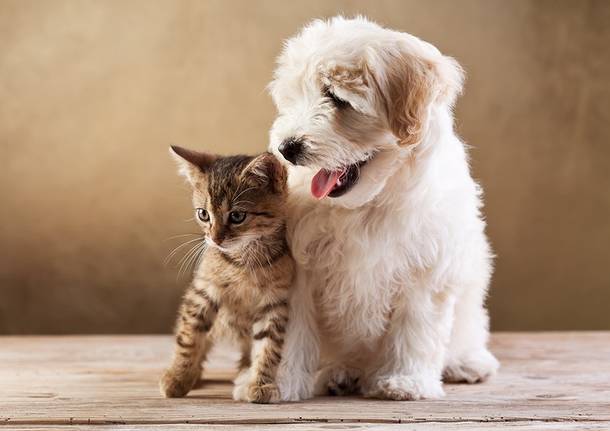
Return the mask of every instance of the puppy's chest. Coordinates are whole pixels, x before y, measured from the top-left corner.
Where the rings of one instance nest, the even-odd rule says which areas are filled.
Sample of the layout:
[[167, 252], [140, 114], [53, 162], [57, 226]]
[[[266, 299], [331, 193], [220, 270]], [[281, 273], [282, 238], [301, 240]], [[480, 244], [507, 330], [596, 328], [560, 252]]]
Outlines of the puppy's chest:
[[[397, 274], [406, 269], [396, 262], [401, 250], [400, 237], [384, 231], [381, 226], [374, 227], [368, 226], [360, 219], [356, 219], [353, 224], [322, 226], [315, 230], [305, 250], [310, 285], [314, 289], [321, 327], [330, 334], [337, 333], [338, 337], [351, 335], [355, 338], [370, 340], [376, 339], [385, 332], [393, 301], [398, 291]], [[345, 327], [350, 329], [346, 335]]]
[[296, 252], [303, 256], [307, 267], [317, 272], [321, 269], [325, 270], [326, 276], [331, 278], [335, 277], [340, 278], [346, 276], [351, 279], [354, 274], [363, 274], [366, 270], [371, 270], [376, 273], [391, 273], [403, 269], [404, 265], [400, 261], [400, 257], [406, 249], [404, 233], [390, 223], [368, 221], [366, 214], [359, 217], [346, 217], [340, 212], [327, 211], [315, 215], [309, 225], [296, 231], [294, 236], [299, 236], [299, 248]]

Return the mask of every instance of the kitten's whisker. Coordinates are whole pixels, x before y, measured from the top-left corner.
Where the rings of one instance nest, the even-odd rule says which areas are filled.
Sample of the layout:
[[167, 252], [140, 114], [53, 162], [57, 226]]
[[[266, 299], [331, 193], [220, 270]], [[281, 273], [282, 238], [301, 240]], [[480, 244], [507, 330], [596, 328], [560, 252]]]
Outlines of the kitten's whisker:
[[208, 244], [204, 243], [201, 248], [201, 250], [199, 253], [199, 255], [196, 262], [195, 263], [195, 268], [199, 268], [199, 266], [200, 266], [206, 250], [207, 250], [207, 245]]
[[205, 248], [205, 244], [203, 243], [201, 244], [200, 244], [196, 252], [191, 260], [190, 266], [192, 271], [195, 271], [198, 267], [199, 266], [198, 262]]
[[202, 239], [202, 236], [197, 237], [199, 238], [195, 238], [185, 242], [179, 245], [172, 250], [165, 259], [164, 261], [164, 265], [167, 265], [180, 249], [194, 242]]
[[[258, 267], [258, 270], [266, 274], [267, 270], [268, 269], [264, 268], [264, 267], [262, 262], [259, 257], [257, 250], [252, 250], [250, 254], [250, 256], [255, 262]], [[256, 272], [252, 272], [254, 276], [258, 283], [258, 278]]]
[[233, 197], [231, 200], [232, 203], [238, 200], [240, 196], [241, 196], [248, 191], [255, 189], [257, 187], [252, 186], [252, 187], [247, 188], [237, 194], [237, 196]]
[[177, 275], [177, 279], [179, 279], [183, 277], [187, 272], [188, 270], [188, 266], [187, 259], [185, 259], [183, 263], [180, 266], [180, 268]]
[[200, 250], [203, 245], [203, 243], [201, 243], [196, 245], [185, 262], [186, 263], [185, 268], [185, 272], [189, 270], [192, 266], [192, 263], [195, 257], [196, 257]]
[[195, 244], [183, 257], [180, 261], [180, 268], [178, 272], [178, 278], [179, 278], [184, 274], [185, 274], [188, 269], [188, 265], [187, 262], [189, 261], [193, 254], [196, 254], [198, 249], [201, 245], [202, 244]]
[[182, 257], [179, 261], [178, 263], [179, 265], [179, 275], [181, 271], [183, 267], [183, 266], [191, 253], [197, 248], [198, 244], [194, 244]]
[[191, 236], [201, 236], [201, 233], [185, 233], [187, 234], [182, 234], [170, 236], [163, 241], [168, 241], [174, 239], [182, 237]]
[[198, 250], [196, 254], [196, 258], [194, 260], [195, 264], [194, 269], [198, 267], [200, 265], [197, 262], [203, 254], [207, 248], [207, 244], [204, 242], [202, 242], [199, 246]]
[[272, 264], [270, 259], [269, 257], [269, 253], [265, 253], [264, 255], [266, 260], [267, 260], [268, 267], [271, 267]]
[[[260, 262], [257, 257], [253, 254], [249, 256], [251, 257], [249, 258], [253, 259], [255, 264], [260, 268]], [[256, 270], [250, 270], [251, 273], [255, 279], [257, 284], [259, 283], [258, 280], [258, 275]], [[254, 269], [256, 268], [252, 268], [250, 269]]]
[[170, 252], [170, 254], [172, 254], [176, 251], [180, 249], [182, 247], [196, 241], [201, 240], [201, 236], [196, 237], [198, 238], [194, 238], [184, 242], [179, 245]]
[[189, 270], [192, 266], [192, 262], [193, 258], [197, 255], [200, 245], [197, 245], [186, 260], [185, 260], [183, 269], [182, 267], [181, 270], [181, 274], [182, 276], [186, 275]]
[[251, 205], [254, 205], [254, 202], [251, 201], [241, 200], [240, 201], [231, 203], [233, 208], [234, 208], [245, 203], [247, 203]]

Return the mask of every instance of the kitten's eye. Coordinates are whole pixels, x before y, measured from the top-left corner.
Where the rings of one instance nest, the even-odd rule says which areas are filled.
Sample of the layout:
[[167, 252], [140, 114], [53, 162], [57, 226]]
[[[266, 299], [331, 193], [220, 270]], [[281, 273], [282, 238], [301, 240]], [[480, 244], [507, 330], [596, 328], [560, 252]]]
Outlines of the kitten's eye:
[[210, 218], [208, 211], [202, 208], [197, 208], [196, 213], [197, 213], [197, 217], [203, 222], [209, 222]]
[[351, 106], [349, 102], [340, 98], [333, 93], [328, 87], [324, 91], [324, 96], [330, 99], [335, 107], [339, 109], [342, 109], [347, 108]]
[[229, 213], [229, 221], [234, 224], [238, 224], [242, 223], [245, 219], [246, 217], [246, 213], [242, 211], [233, 211]]

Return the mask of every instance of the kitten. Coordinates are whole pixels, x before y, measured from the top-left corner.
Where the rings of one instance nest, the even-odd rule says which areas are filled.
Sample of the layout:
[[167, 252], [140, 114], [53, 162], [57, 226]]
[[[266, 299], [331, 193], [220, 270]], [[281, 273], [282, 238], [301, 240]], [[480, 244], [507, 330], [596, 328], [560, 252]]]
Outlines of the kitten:
[[279, 402], [280, 396], [274, 380], [280, 361], [289, 308], [289, 289], [293, 280], [294, 264], [286, 242], [285, 207], [287, 193], [285, 168], [268, 152], [255, 157], [245, 156], [220, 157], [172, 146], [172, 154], [179, 163], [180, 172], [192, 186], [196, 218], [203, 232], [203, 240], [207, 246], [180, 307], [177, 321], [175, 354], [171, 365], [160, 380], [161, 392], [167, 397], [180, 397], [186, 395], [199, 379], [206, 356], [216, 339], [224, 335], [233, 335], [241, 347], [240, 371], [233, 394], [234, 398], [259, 403]]

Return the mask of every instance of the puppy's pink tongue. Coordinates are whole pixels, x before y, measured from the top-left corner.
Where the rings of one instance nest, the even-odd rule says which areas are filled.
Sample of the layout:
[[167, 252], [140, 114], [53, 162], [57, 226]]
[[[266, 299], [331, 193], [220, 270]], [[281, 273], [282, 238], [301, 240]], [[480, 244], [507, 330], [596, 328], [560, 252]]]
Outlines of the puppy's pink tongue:
[[322, 168], [313, 178], [311, 184], [311, 192], [314, 197], [318, 199], [321, 199], [327, 196], [332, 190], [337, 183], [339, 179], [343, 172], [341, 171], [329, 171]]

